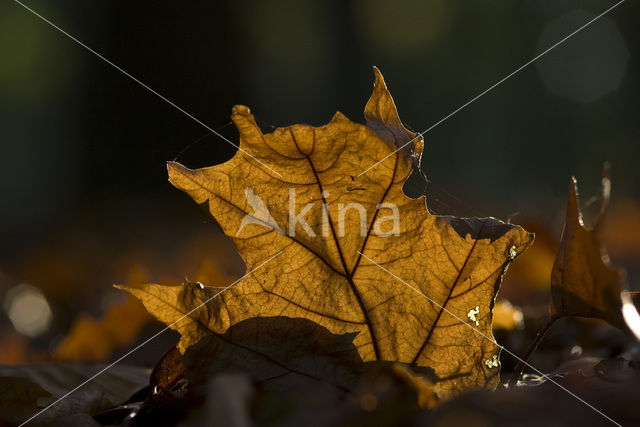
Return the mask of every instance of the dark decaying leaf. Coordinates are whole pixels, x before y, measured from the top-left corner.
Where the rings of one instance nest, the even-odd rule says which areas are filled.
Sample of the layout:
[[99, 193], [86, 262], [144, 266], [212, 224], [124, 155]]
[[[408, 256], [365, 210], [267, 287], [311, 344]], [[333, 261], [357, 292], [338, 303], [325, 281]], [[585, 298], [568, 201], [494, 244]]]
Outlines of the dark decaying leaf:
[[523, 382], [531, 384], [513, 388], [501, 388], [493, 392], [479, 391], [466, 394], [456, 399], [444, 403], [431, 413], [422, 413], [422, 422], [417, 425], [442, 426], [455, 426], [462, 425], [470, 427], [491, 426], [509, 427], [514, 425], [533, 426], [608, 426], [615, 425], [611, 420], [625, 426], [640, 425], [640, 408], [638, 404], [638, 389], [640, 385], [640, 376], [634, 362], [618, 358], [614, 359], [582, 358], [564, 364], [547, 376], [572, 392], [568, 393], [557, 385], [535, 374]]
[[248, 373], [262, 388], [273, 389], [288, 389], [315, 385], [319, 382], [329, 384], [343, 390], [353, 390], [358, 381], [358, 377], [362, 368], [362, 361], [353, 343], [354, 334], [337, 335], [306, 319], [295, 319], [283, 317], [250, 318], [234, 325], [223, 335], [212, 334], [187, 349], [183, 357], [186, 377], [192, 386], [198, 387], [217, 374], [228, 371]]
[[132, 422], [136, 425], [172, 425], [185, 417], [188, 411], [198, 405], [199, 402], [185, 398], [184, 377], [184, 368], [181, 355], [176, 347], [173, 347], [160, 357], [149, 377], [148, 387], [137, 393], [121, 405], [114, 407], [93, 416], [97, 421], [104, 425], [120, 424], [126, 421]]
[[590, 228], [584, 225], [578, 198], [577, 180], [572, 176], [569, 185], [565, 224], [559, 249], [551, 272], [551, 293], [550, 318], [546, 324], [539, 332], [527, 351], [514, 370], [508, 385], [515, 386], [524, 369], [526, 363], [557, 319], [570, 316], [601, 319], [626, 332], [631, 331], [640, 339], [640, 317], [632, 301], [632, 294], [627, 291], [626, 274], [623, 270], [612, 266], [602, 242], [605, 215], [610, 198], [611, 184], [609, 173], [609, 165], [605, 164], [601, 182], [601, 204], [594, 226]]
[[[104, 368], [104, 365], [49, 364], [42, 365], [0, 366], [0, 423], [21, 423], [41, 409], [52, 403]], [[35, 424], [49, 425], [55, 420], [59, 421], [75, 414], [95, 414], [122, 402], [147, 385], [149, 376], [149, 369], [116, 364], [83, 386], [82, 390], [70, 395], [34, 419]]]
[[0, 400], [2, 403], [2, 409], [0, 409], [0, 426], [4, 423], [16, 424], [25, 420], [34, 414], [39, 410], [38, 400], [52, 395], [39, 385], [28, 379], [23, 377], [19, 377], [8, 375], [0, 376]]
[[151, 392], [156, 392], [158, 388], [170, 389], [181, 379], [183, 378], [184, 372], [184, 367], [180, 353], [176, 347], [173, 347], [164, 354], [151, 373], [149, 384]]
[[626, 330], [625, 322], [623, 318], [621, 294], [626, 291], [626, 281], [624, 272], [612, 266], [601, 241], [606, 209], [608, 204], [611, 184], [606, 167], [601, 184], [601, 207], [593, 229], [584, 226], [578, 199], [577, 181], [572, 177], [569, 187], [566, 217], [561, 243], [551, 275], [551, 292], [552, 296], [551, 313], [552, 317], [575, 316], [599, 318], [621, 329]]

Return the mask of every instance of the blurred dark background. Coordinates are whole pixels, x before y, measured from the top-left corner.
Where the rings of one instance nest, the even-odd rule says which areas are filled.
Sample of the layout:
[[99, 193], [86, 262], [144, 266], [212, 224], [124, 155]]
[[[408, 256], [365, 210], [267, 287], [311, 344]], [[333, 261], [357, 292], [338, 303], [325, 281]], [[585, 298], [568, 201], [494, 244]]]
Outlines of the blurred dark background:
[[[80, 311], [99, 316], [121, 295], [110, 286], [132, 280], [176, 281], [202, 273], [202, 262], [209, 260], [223, 277], [238, 277], [245, 267], [213, 223], [193, 202], [167, 182], [165, 162], [175, 158], [193, 168], [227, 161], [236, 149], [137, 84], [12, 1], [0, 4], [0, 138], [3, 160], [0, 169], [0, 298], [3, 302], [3, 339], [18, 342], [14, 361], [34, 360], [34, 352], [52, 353]], [[380, 66], [406, 126], [423, 131], [615, 3], [601, 0], [542, 0], [466, 2], [461, 0], [277, 1], [217, 1], [213, 2], [25, 0], [27, 5], [233, 141], [238, 137], [228, 120], [233, 104], [249, 105], [265, 131], [292, 123], [325, 124], [338, 109], [354, 121], [363, 122], [363, 108], [373, 85], [372, 65]], [[489, 216], [535, 222], [557, 240], [561, 231], [568, 178], [577, 175], [585, 204], [594, 206], [603, 161], [612, 162], [614, 202], [622, 216], [618, 232], [616, 260], [629, 269], [632, 286], [636, 286], [640, 216], [640, 112], [638, 3], [629, 0], [428, 133], [422, 167], [432, 183], [427, 189], [428, 206], [437, 214]], [[51, 312], [45, 327], [12, 330], [11, 306], [19, 293], [45, 301]], [[425, 184], [415, 180], [409, 190], [421, 193]]]

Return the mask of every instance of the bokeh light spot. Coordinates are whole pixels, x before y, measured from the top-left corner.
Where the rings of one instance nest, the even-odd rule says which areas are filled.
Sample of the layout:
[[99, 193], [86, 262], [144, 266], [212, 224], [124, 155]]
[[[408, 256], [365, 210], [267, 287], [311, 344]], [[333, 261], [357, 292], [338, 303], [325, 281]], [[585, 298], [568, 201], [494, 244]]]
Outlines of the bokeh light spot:
[[[601, 18], [567, 41], [565, 46], [550, 53], [536, 62], [536, 68], [545, 87], [551, 92], [561, 97], [583, 104], [593, 102], [614, 91], [620, 86], [629, 57], [629, 50], [615, 23], [607, 18]], [[544, 27], [539, 40], [537, 52], [541, 52], [597, 16], [593, 13], [577, 9], [552, 21]]]
[[9, 290], [5, 297], [4, 308], [15, 330], [30, 337], [34, 337], [39, 335], [48, 330], [52, 319], [52, 312], [44, 294], [38, 288], [25, 284], [21, 284]]

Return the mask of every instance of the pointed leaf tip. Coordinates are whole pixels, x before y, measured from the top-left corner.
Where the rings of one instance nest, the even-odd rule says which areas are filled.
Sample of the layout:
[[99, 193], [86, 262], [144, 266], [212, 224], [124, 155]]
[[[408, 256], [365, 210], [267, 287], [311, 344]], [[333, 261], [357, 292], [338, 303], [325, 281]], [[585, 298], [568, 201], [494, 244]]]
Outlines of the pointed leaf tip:
[[191, 171], [191, 170], [178, 162], [174, 161], [167, 161], [167, 170], [170, 182], [175, 179], [179, 175], [183, 175]]
[[382, 74], [380, 70], [377, 66], [373, 66], [374, 76], [375, 76], [374, 87], [379, 85], [386, 89], [386, 83]]
[[399, 117], [397, 109], [393, 99], [387, 87], [386, 83], [382, 74], [378, 68], [374, 66], [373, 69], [375, 77], [373, 92], [365, 107], [365, 117], [367, 126], [376, 132], [379, 137], [390, 145], [393, 150], [402, 149], [401, 153], [407, 157], [412, 159], [414, 165], [419, 166], [424, 145], [422, 136], [410, 131], [404, 127]]
[[571, 224], [577, 224], [581, 226], [583, 224], [581, 212], [578, 199], [578, 193], [577, 182], [576, 178], [572, 176], [570, 179], [567, 202], [566, 221], [566, 225]]
[[[552, 270], [551, 281], [551, 291], [552, 295], [551, 314], [556, 317], [569, 316], [594, 317], [602, 319], [619, 328], [625, 330], [620, 292], [626, 290], [626, 279], [623, 271], [611, 265], [599, 235], [599, 222], [594, 228], [584, 227], [578, 200], [578, 192], [576, 179], [572, 177], [570, 181], [567, 205], [567, 218], [559, 251]], [[603, 180], [608, 181], [605, 171]]]

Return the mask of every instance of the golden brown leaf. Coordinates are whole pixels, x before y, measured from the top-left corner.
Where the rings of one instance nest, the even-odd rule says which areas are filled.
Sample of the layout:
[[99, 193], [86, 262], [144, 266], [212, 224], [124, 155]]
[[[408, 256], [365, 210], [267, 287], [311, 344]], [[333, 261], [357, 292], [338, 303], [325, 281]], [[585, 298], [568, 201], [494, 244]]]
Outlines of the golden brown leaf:
[[144, 326], [153, 320], [136, 298], [129, 296], [124, 301], [111, 305], [107, 310], [102, 318], [98, 319], [86, 314], [80, 314], [75, 320], [67, 337], [65, 337], [57, 348], [55, 354], [55, 358], [60, 361], [77, 362], [94, 362], [105, 361], [114, 350], [126, 346], [136, 339]]
[[[367, 125], [356, 124], [337, 112], [327, 126], [292, 125], [263, 135], [246, 106], [235, 106], [232, 117], [240, 133], [240, 151], [226, 163], [193, 171], [173, 161], [167, 164], [171, 183], [189, 194], [199, 204], [205, 203], [224, 231], [235, 242], [250, 271], [275, 255], [281, 254], [191, 315], [192, 321], [182, 321], [172, 326], [182, 334], [181, 351], [212, 333], [223, 334], [232, 326], [250, 318], [278, 316], [308, 319], [338, 335], [355, 334], [354, 343], [363, 361], [387, 360], [431, 367], [440, 379], [438, 387], [445, 396], [473, 388], [496, 386], [498, 379], [497, 346], [492, 342], [491, 313], [494, 299], [506, 266], [531, 243], [533, 236], [519, 227], [493, 219], [442, 217], [429, 214], [424, 197], [413, 200], [401, 193], [403, 184], [421, 157], [423, 139], [402, 126], [392, 99], [377, 68], [373, 94], [365, 109]], [[189, 283], [181, 288], [150, 285], [128, 290], [141, 299], [150, 312], [169, 325], [215, 294], [212, 289]], [[313, 205], [304, 215], [308, 227], [290, 220], [290, 201], [295, 190], [294, 215], [301, 215], [307, 202]], [[279, 177], [244, 153], [277, 170]], [[344, 210], [350, 204], [362, 205], [362, 213], [356, 209]], [[400, 219], [397, 224], [390, 218], [396, 208]], [[383, 159], [374, 169], [359, 174]]]
[[551, 292], [552, 296], [551, 317], [576, 316], [598, 318], [622, 329], [626, 329], [622, 314], [621, 292], [626, 288], [623, 272], [611, 266], [607, 253], [601, 243], [601, 235], [604, 224], [605, 211], [608, 204], [610, 189], [610, 181], [606, 169], [602, 179], [602, 198], [600, 211], [593, 229], [584, 226], [578, 199], [577, 183], [574, 177], [570, 181], [565, 225], [560, 247], [553, 268], [551, 278]]

